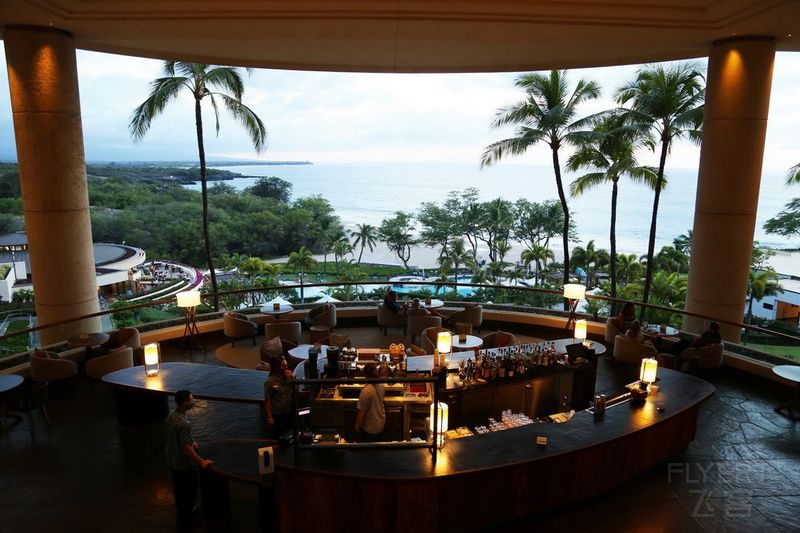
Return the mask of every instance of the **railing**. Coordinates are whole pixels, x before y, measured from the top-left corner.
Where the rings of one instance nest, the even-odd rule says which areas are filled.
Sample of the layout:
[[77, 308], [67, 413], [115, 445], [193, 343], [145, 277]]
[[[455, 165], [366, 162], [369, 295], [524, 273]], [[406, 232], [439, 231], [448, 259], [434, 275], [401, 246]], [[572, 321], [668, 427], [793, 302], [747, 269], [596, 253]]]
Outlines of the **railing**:
[[[649, 314], [660, 313], [659, 318], [666, 316], [679, 319], [686, 316], [715, 321], [744, 331], [741, 343], [726, 343], [726, 350], [769, 363], [780, 364], [790, 361], [800, 361], [800, 336], [770, 330], [760, 327], [655, 304], [645, 304], [633, 301], [634, 305], [645, 308]], [[483, 301], [485, 307], [511, 311], [519, 311], [565, 317], [569, 312], [556, 309], [555, 305], [563, 300], [561, 290], [532, 287], [489, 284], [419, 281], [404, 281], [403, 285], [433, 287], [444, 290], [444, 296], [453, 288], [471, 288], [483, 295], [492, 294], [504, 299], [504, 294], [527, 295], [551, 302], [550, 308], [520, 303], [490, 303]], [[134, 313], [145, 308], [163, 306], [168, 314], [172, 313], [174, 318], [158, 322], [159, 328], [181, 323], [184, 315], [175, 305], [174, 297], [141, 303], [85, 315], [71, 319], [46, 324], [0, 336], [0, 344], [7, 339], [41, 330], [91, 318], [124, 313]], [[217, 293], [221, 300], [227, 296], [259, 296], [252, 299], [257, 302], [265, 300], [263, 294], [269, 292], [286, 293], [293, 290], [315, 288], [370, 287], [384, 287], [392, 283], [386, 281], [361, 281], [357, 282], [336, 282], [283, 285], [236, 289]], [[628, 301], [604, 296], [587, 294], [585, 299], [604, 301], [621, 305]], [[219, 312], [204, 313], [200, 308], [199, 320], [219, 318]], [[377, 303], [374, 299], [343, 302], [343, 305], [356, 305], [360, 302]], [[461, 301], [481, 301], [468, 298], [458, 297], [448, 302], [456, 304]], [[600, 316], [578, 313], [585, 318], [599, 320]], [[678, 320], [659, 320], [653, 322], [677, 324]], [[215, 295], [208, 293], [202, 296], [208, 301]], [[763, 350], [763, 346], [772, 346], [770, 351]]]

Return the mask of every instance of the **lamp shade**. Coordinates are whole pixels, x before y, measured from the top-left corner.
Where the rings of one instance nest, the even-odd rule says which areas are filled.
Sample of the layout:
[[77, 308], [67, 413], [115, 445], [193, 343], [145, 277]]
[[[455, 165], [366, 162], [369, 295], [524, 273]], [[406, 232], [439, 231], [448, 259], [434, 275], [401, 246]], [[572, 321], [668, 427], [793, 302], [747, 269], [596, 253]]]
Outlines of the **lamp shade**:
[[437, 348], [439, 352], [443, 354], [451, 352], [452, 346], [452, 333], [444, 331], [438, 333], [437, 340]]
[[156, 343], [152, 343], [144, 346], [144, 356], [145, 372], [147, 376], [154, 376], [158, 374], [159, 370], [159, 345]]
[[650, 384], [656, 381], [658, 363], [655, 358], [647, 358], [642, 360], [641, 364], [640, 373], [640, 381], [646, 383]]
[[187, 291], [180, 292], [176, 295], [177, 299], [177, 306], [182, 308], [195, 307], [200, 305], [201, 301], [200, 292], [195, 290]]
[[[431, 403], [430, 412], [429, 427], [431, 431], [435, 433], [437, 437], [437, 445], [441, 448], [444, 443], [444, 434], [448, 429], [448, 425], [449, 405], [443, 402], [439, 402], [436, 404]], [[437, 405], [438, 414], [438, 418], [437, 422], [438, 428], [434, 428], [434, 406]]]
[[587, 337], [587, 321], [584, 319], [580, 319], [575, 321], [574, 338], [581, 341], [585, 341]]
[[586, 286], [579, 284], [565, 284], [563, 287], [563, 296], [571, 300], [579, 300], [585, 298]]

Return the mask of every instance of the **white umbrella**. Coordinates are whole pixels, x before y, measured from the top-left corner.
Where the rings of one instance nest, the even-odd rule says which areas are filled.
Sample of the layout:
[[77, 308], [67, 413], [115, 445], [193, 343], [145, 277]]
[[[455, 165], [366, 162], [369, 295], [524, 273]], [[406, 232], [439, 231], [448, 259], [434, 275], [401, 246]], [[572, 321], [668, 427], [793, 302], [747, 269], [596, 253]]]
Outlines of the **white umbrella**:
[[277, 303], [281, 305], [291, 305], [291, 302], [288, 301], [279, 295], [266, 303], [267, 306]]
[[332, 303], [339, 302], [341, 301], [327, 294], [323, 294], [320, 298], [315, 301], [314, 303]]

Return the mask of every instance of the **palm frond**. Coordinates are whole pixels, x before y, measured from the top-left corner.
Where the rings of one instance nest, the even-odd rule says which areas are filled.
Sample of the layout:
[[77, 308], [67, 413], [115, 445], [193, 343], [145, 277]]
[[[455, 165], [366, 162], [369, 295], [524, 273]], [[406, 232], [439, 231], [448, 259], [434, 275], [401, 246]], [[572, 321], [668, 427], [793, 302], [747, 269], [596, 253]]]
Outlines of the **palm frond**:
[[170, 101], [176, 98], [182, 88], [191, 88], [188, 84], [187, 78], [179, 76], [175, 77], [158, 78], [151, 83], [151, 90], [149, 95], [146, 100], [135, 109], [131, 116], [129, 124], [129, 130], [132, 137], [135, 142], [141, 141], [149, 129], [153, 119], [159, 115]]
[[786, 181], [786, 185], [800, 184], [800, 162], [798, 164], [790, 168], [787, 174]]
[[491, 144], [486, 147], [481, 158], [481, 168], [489, 166], [497, 162], [507, 155], [520, 155], [526, 152], [527, 149], [543, 137], [545, 133], [535, 130], [529, 130], [530, 134], [519, 137], [508, 138]]
[[229, 94], [237, 100], [241, 100], [244, 92], [244, 85], [243, 80], [236, 67], [216, 66], [205, 72], [206, 84], [224, 93]]
[[570, 185], [570, 192], [573, 197], [581, 195], [588, 190], [604, 183], [610, 180], [610, 176], [604, 172], [595, 172], [586, 174], [575, 179]]
[[266, 150], [268, 136], [266, 128], [261, 119], [247, 106], [240, 101], [230, 96], [223, 94], [219, 94], [223, 101], [223, 103], [228, 110], [245, 128], [251, 140], [253, 146], [257, 153]]

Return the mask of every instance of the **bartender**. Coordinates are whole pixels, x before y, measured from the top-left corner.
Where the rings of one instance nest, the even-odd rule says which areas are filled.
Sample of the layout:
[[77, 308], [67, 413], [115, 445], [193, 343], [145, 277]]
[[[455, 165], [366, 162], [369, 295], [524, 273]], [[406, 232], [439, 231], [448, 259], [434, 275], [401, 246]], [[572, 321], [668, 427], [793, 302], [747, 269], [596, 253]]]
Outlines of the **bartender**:
[[[382, 440], [381, 435], [385, 426], [386, 416], [384, 402], [384, 385], [377, 383], [369, 383], [363, 388], [358, 399], [355, 426], [357, 440], [361, 442], [378, 442]], [[378, 377], [377, 365], [366, 365], [364, 372], [367, 379], [374, 379]]]

